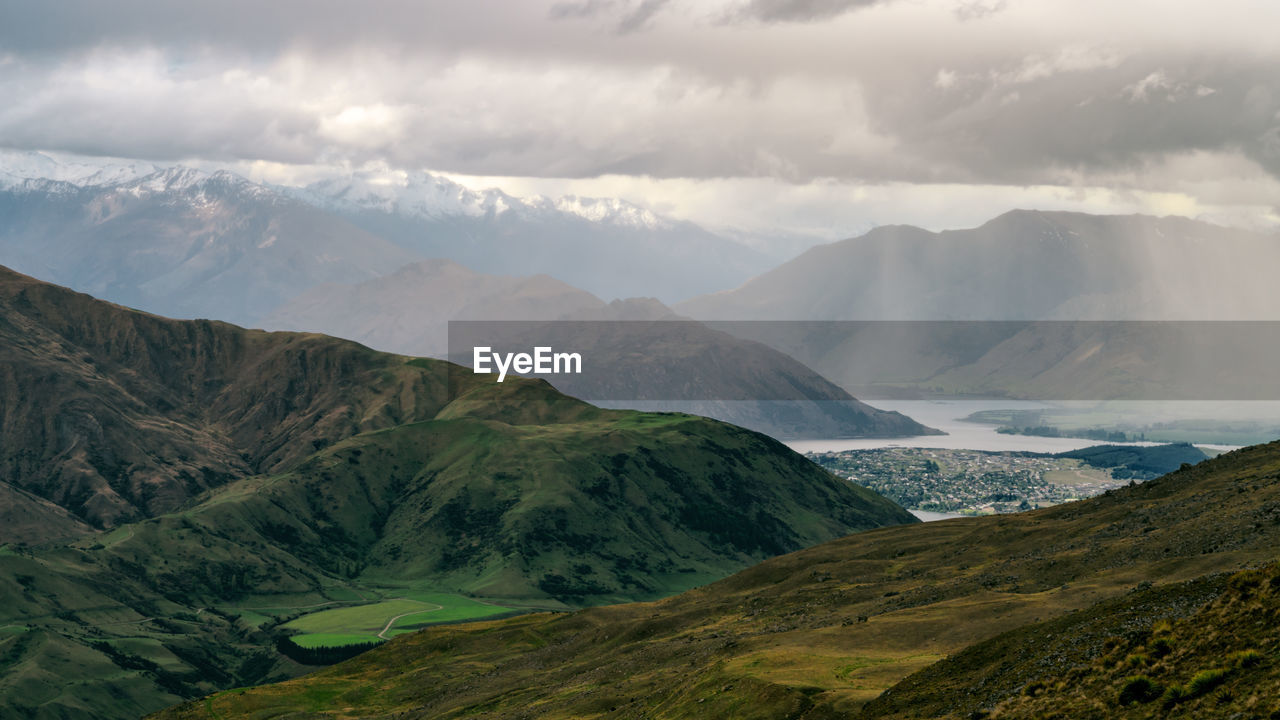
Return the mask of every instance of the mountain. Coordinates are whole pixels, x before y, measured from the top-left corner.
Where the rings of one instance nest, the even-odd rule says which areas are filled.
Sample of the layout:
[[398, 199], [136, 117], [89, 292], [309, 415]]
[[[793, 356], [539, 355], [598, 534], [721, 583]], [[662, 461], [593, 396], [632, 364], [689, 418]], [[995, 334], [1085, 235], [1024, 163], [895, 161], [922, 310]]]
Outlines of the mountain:
[[209, 173], [177, 166], [144, 174], [109, 167], [76, 182], [44, 179], [10, 180], [0, 185], [0, 263], [126, 305], [178, 317], [205, 317], [251, 324], [272, 308], [320, 283], [361, 280], [384, 274], [416, 259], [414, 255], [316, 208], [224, 171]]
[[673, 306], [682, 314], [705, 320], [1225, 320], [1274, 319], [1277, 298], [1267, 270], [1280, 261], [1280, 244], [1275, 236], [1223, 227], [1179, 217], [1101, 216], [1080, 213], [1012, 210], [976, 228], [933, 232], [910, 226], [882, 226], [858, 237], [816, 247], [734, 289], [695, 298]]
[[387, 239], [423, 258], [445, 257], [486, 274], [509, 275], [546, 274], [604, 298], [651, 296], [668, 303], [738, 284], [776, 263], [781, 257], [713, 233], [690, 222], [668, 219], [634, 204], [618, 199], [567, 196], [553, 200], [545, 197], [517, 198], [496, 189], [475, 192], [440, 176], [422, 172], [390, 177], [359, 172], [327, 179], [290, 191], [297, 197], [338, 214], [367, 231]]
[[[158, 718], [396, 716], [409, 718], [498, 717], [972, 718], [997, 716], [991, 710], [1010, 702], [1013, 717], [1119, 717], [1123, 677], [1145, 671], [1160, 683], [1185, 690], [1170, 706], [1186, 717], [1216, 717], [1215, 703], [1264, 717], [1274, 710], [1273, 581], [1274, 569], [1224, 576], [1274, 561], [1280, 529], [1280, 447], [1279, 442], [1235, 451], [1156, 479], [1083, 501], [1025, 513], [881, 528], [771, 559], [719, 582], [655, 603], [592, 608], [565, 615], [534, 615], [484, 624], [427, 629], [310, 676], [267, 687], [224, 693], [160, 713]], [[1020, 696], [1031, 698], [1028, 712], [1017, 711]], [[1218, 679], [1195, 679], [1217, 667]], [[1229, 693], [1210, 697], [1215, 682]], [[1154, 642], [1167, 635], [1168, 652]], [[479, 683], [472, 667], [485, 668]]]
[[438, 361], [380, 353], [350, 342], [317, 335], [253, 331], [218, 322], [170, 320], [134, 311], [4, 270], [0, 282], [3, 498], [37, 515], [10, 528], [0, 553], [0, 716], [129, 718], [213, 690], [290, 677], [306, 670], [279, 650], [284, 624], [332, 608], [371, 613], [387, 602], [430, 610], [423, 596], [483, 606], [560, 608], [661, 597], [726, 575], [761, 559], [857, 531], [916, 519], [878, 495], [840, 480], [763, 435], [705, 418], [600, 409], [560, 394], [541, 381], [510, 378], [502, 384]]
[[[1268, 269], [1280, 260], [1280, 244], [1275, 237], [1175, 217], [1103, 216], [1058, 212], [1012, 211], [974, 229], [935, 233], [907, 226], [880, 227], [863, 236], [815, 248], [737, 288], [675, 305], [676, 311], [701, 320], [781, 320], [777, 323], [731, 322], [712, 326], [780, 349], [852, 392], [865, 395], [902, 389], [1050, 399], [1227, 399], [1260, 397], [1275, 392], [1265, 367], [1277, 344], [1275, 330], [1220, 322], [1274, 320], [1278, 297]], [[1238, 347], [1238, 356], [1212, 352], [1213, 348]]]
[[[262, 320], [271, 329], [316, 331], [361, 342], [380, 350], [411, 355], [446, 357], [461, 364], [470, 364], [472, 346], [510, 347], [521, 350], [541, 345], [572, 349], [587, 358], [588, 371], [581, 375], [560, 375], [549, 379], [561, 392], [611, 406], [700, 414], [747, 427], [780, 438], [899, 436], [934, 432], [899, 414], [872, 409], [785, 354], [762, 344], [745, 341], [686, 320], [652, 297], [606, 302], [546, 275], [499, 276], [477, 273], [448, 260], [413, 263], [390, 275], [351, 285], [329, 284], [310, 290]], [[450, 337], [449, 320], [487, 321], [469, 326], [456, 326], [456, 337]], [[450, 356], [450, 341], [460, 347]]]

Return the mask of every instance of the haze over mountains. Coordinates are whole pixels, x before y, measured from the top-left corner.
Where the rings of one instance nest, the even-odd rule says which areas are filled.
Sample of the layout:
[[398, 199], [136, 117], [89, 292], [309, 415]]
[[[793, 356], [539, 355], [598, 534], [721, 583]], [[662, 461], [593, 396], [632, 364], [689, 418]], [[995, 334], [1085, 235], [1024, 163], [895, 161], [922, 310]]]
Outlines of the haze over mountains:
[[[1271, 275], [1280, 262], [1280, 237], [1173, 217], [1109, 216], [1019, 210], [1006, 213], [976, 228], [935, 233], [908, 226], [880, 227], [862, 236], [815, 248], [735, 289], [702, 296], [673, 306], [679, 312], [701, 320], [872, 321], [865, 323], [728, 324], [722, 328], [782, 349], [854, 393], [909, 388], [953, 393], [1002, 394], [1043, 399], [1159, 399], [1248, 397], [1248, 384], [1265, 378], [1265, 366], [1234, 367], [1224, 374], [1248, 378], [1235, 387], [1226, 382], [1217, 390], [1212, 370], [1223, 358], [1207, 357], [1194, 383], [1157, 362], [1194, 365], [1216, 338], [1195, 327], [995, 322], [986, 321], [1183, 321], [1274, 320], [1280, 317], [1280, 292]], [[971, 323], [884, 323], [880, 321], [976, 321]]]
[[[589, 366], [584, 375], [561, 375], [548, 378], [562, 392], [607, 406], [692, 413], [726, 421], [783, 439], [826, 437], [894, 437], [935, 432], [898, 413], [880, 411], [864, 404], [787, 355], [765, 345], [745, 340], [687, 321], [653, 298], [605, 301], [547, 276], [515, 277], [479, 274], [450, 261], [438, 260], [411, 264], [392, 274], [352, 285], [326, 284], [307, 292], [262, 321], [270, 329], [317, 331], [362, 342], [372, 348], [409, 355], [443, 357], [470, 366], [472, 346], [506, 347], [515, 352], [538, 346], [570, 348], [584, 356]], [[498, 320], [535, 322], [487, 323], [450, 337], [448, 321]], [[450, 341], [459, 345], [450, 356]]]
[[1065, 212], [1014, 210], [972, 229], [932, 232], [909, 226], [884, 226], [857, 237], [814, 248], [735, 289], [714, 293], [676, 304], [675, 310], [701, 320], [1221, 320], [1276, 319], [1278, 292], [1269, 273], [1280, 261], [1280, 236], [1228, 228], [1178, 217], [1102, 216]]

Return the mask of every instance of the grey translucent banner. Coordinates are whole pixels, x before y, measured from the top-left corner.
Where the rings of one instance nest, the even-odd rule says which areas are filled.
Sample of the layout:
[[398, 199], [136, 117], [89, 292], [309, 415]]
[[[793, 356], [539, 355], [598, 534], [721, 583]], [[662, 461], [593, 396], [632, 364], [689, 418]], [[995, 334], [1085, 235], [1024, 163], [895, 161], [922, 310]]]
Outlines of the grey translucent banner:
[[478, 359], [488, 381], [496, 382], [503, 367], [509, 376], [541, 377], [566, 393], [586, 399], [625, 401], [844, 401], [852, 394], [862, 398], [949, 395], [998, 396], [1034, 400], [1280, 400], [1280, 322], [1258, 321], [615, 321], [450, 321], [448, 359], [462, 367], [455, 370], [473, 382]]

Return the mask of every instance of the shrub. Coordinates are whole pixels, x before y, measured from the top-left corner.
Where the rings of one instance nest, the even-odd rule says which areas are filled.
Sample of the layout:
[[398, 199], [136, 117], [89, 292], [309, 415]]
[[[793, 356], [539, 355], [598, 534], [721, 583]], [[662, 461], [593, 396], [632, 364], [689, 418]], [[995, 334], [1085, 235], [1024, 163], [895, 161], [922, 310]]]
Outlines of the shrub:
[[1249, 649], [1231, 654], [1228, 658], [1228, 662], [1233, 666], [1239, 668], [1249, 668], [1258, 665], [1263, 659], [1263, 655], [1258, 651], [1253, 649]]
[[1188, 698], [1186, 690], [1180, 686], [1175, 685], [1169, 686], [1163, 696], [1163, 699], [1166, 705], [1172, 705]]
[[1164, 689], [1160, 684], [1148, 677], [1139, 675], [1127, 678], [1122, 687], [1118, 697], [1119, 704], [1124, 705], [1135, 703], [1146, 703], [1161, 697]]
[[1187, 693], [1189, 697], [1198, 697], [1212, 690], [1225, 681], [1229, 671], [1220, 667], [1198, 672], [1187, 684]]
[[1140, 653], [1135, 653], [1128, 656], [1125, 660], [1125, 664], [1130, 667], [1144, 667], [1150, 664], [1150, 659], [1146, 654]]

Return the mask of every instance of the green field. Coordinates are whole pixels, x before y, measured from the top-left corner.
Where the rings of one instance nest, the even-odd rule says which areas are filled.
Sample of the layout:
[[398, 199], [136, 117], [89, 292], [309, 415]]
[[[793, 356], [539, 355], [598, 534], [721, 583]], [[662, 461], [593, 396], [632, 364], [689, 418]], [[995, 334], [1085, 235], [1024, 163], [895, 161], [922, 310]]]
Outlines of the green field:
[[413, 593], [406, 597], [416, 600], [441, 606], [439, 610], [422, 612], [398, 618], [386, 635], [388, 638], [413, 631], [425, 626], [440, 623], [482, 619], [488, 617], [516, 612], [517, 609], [482, 602], [461, 596], [436, 593]]
[[322, 610], [304, 615], [284, 624], [282, 628], [301, 632], [292, 639], [304, 647], [336, 646], [377, 641], [413, 631], [428, 625], [477, 619], [514, 612], [513, 608], [489, 604], [461, 596], [442, 593], [412, 592], [400, 597], [362, 605]]

